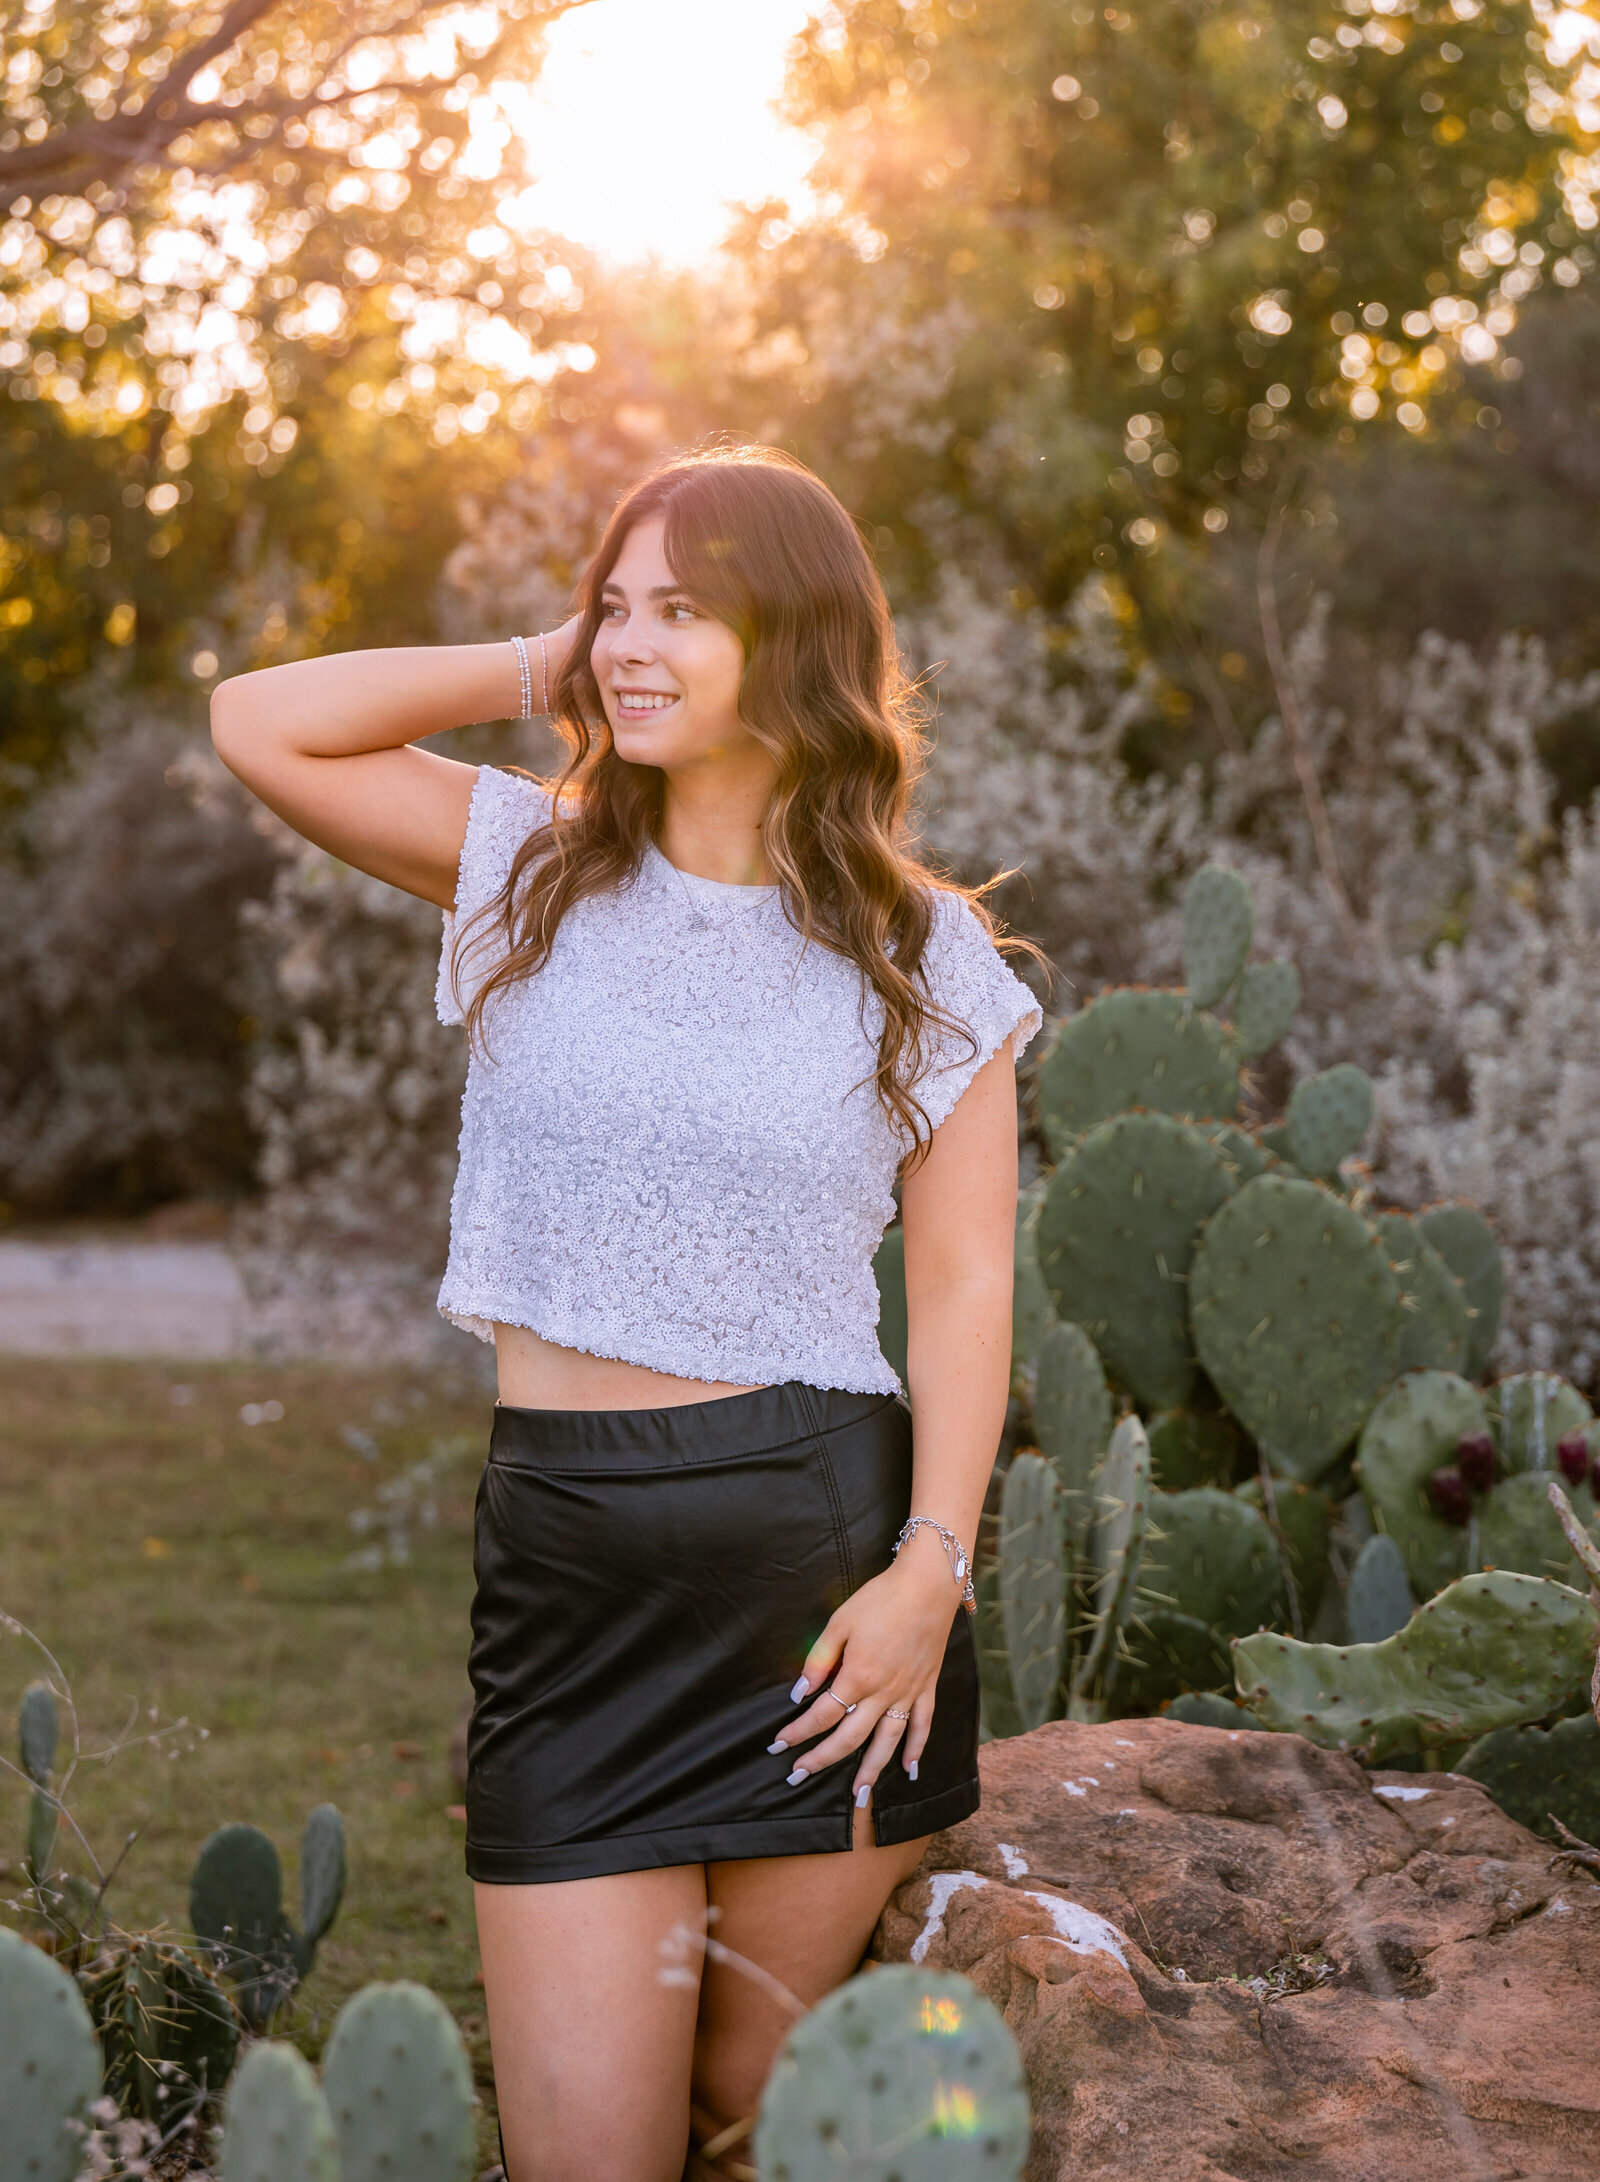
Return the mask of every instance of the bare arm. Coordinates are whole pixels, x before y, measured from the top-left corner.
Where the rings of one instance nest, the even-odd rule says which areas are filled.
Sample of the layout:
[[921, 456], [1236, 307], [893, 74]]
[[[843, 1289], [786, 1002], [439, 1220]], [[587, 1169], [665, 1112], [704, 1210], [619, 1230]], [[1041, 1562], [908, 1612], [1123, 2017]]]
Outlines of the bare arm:
[[[347, 863], [443, 907], [452, 906], [476, 767], [409, 747], [425, 737], [479, 721], [511, 717], [520, 711], [518, 664], [511, 643], [359, 651], [290, 663], [229, 679], [214, 691], [211, 706], [212, 739], [223, 761], [264, 803], [301, 834]], [[545, 639], [552, 682], [572, 645], [576, 618]], [[535, 685], [540, 662], [533, 646]]]
[[[902, 1197], [909, 1332], [907, 1376], [914, 1421], [911, 1514], [924, 1514], [959, 1537], [970, 1561], [983, 1500], [1004, 1424], [1009, 1378], [1016, 1187], [1015, 1063], [1009, 1042], [980, 1069], [934, 1137], [926, 1159], [903, 1180]], [[932, 1722], [937, 1679], [960, 1596], [942, 1543], [934, 1533], [920, 1528], [888, 1569], [859, 1588], [832, 1617], [807, 1657], [802, 1698], [833, 1673], [841, 1701], [856, 1705], [856, 1717], [843, 1718], [831, 1697], [820, 1698], [785, 1730], [779, 1747], [790, 1748], [825, 1737], [796, 1760], [791, 1779], [857, 1754], [857, 1795], [876, 1780], [904, 1731], [903, 1761], [912, 1779]]]

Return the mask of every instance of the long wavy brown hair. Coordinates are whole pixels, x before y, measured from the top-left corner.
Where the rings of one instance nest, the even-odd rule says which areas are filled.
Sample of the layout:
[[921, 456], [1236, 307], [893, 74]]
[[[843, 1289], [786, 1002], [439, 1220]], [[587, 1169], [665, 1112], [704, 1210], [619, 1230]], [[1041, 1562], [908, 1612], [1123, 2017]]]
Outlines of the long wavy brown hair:
[[664, 774], [617, 755], [590, 662], [604, 587], [634, 524], [663, 516], [665, 558], [689, 598], [737, 634], [744, 651], [739, 716], [776, 761], [776, 779], [761, 831], [764, 851], [794, 929], [854, 963], [883, 1014], [873, 1078], [882, 1107], [921, 1157], [932, 1131], [914, 1091], [939, 1034], [972, 1035], [933, 1002], [922, 967], [940, 892], [961, 896], [998, 939], [980, 890], [961, 887], [920, 860], [910, 834], [911, 797], [924, 757], [924, 710], [919, 690], [903, 673], [886, 596], [856, 526], [836, 496], [800, 461], [767, 446], [713, 445], [664, 463], [624, 494], [573, 597], [582, 624], [552, 693], [552, 722], [571, 753], [552, 790], [552, 818], [520, 846], [503, 889], [467, 926], [462, 945], [497, 945], [500, 953], [465, 1009], [469, 1036], [485, 1045], [485, 1011], [496, 996], [545, 965], [564, 914], [583, 898], [630, 883], [663, 819]]

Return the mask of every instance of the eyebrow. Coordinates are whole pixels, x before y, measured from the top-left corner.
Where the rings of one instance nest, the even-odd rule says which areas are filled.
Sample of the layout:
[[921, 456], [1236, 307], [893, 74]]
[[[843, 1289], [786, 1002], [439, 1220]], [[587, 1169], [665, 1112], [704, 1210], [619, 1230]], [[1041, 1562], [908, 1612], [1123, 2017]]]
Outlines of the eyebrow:
[[[652, 587], [646, 595], [650, 600], [659, 600], [679, 593], [688, 596], [687, 587], [681, 584], [673, 584]], [[622, 596], [626, 595], [621, 586], [608, 579], [602, 588], [602, 596], [611, 592], [616, 592]]]

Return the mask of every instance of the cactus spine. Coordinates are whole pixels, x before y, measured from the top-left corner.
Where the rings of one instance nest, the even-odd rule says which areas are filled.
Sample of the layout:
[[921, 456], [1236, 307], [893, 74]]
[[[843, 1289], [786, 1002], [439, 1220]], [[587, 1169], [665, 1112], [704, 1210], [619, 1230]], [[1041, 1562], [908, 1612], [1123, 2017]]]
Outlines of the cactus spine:
[[755, 2133], [755, 2157], [764, 2182], [912, 2182], [1017, 2182], [1029, 2145], [1029, 2109], [1020, 2056], [999, 2012], [962, 1976], [893, 1964], [841, 1986], [790, 2031], [767, 2082]]
[[101, 2049], [75, 1981], [56, 1962], [13, 1932], [0, 1927], [0, 2128], [0, 2172], [32, 2182], [73, 2182], [84, 2157], [84, 2116], [101, 2089]]

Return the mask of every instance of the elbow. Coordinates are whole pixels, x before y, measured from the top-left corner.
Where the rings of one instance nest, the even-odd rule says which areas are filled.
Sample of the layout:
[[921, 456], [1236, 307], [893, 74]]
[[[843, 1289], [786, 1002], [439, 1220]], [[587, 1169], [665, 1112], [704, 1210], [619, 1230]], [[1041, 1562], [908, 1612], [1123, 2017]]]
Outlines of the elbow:
[[246, 731], [245, 727], [242, 685], [245, 677], [233, 677], [218, 684], [211, 694], [209, 711], [211, 737], [214, 748], [224, 764], [237, 774], [240, 770], [238, 760]]

